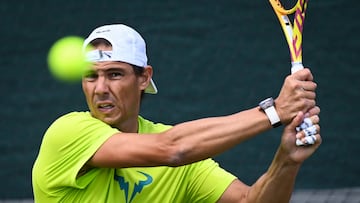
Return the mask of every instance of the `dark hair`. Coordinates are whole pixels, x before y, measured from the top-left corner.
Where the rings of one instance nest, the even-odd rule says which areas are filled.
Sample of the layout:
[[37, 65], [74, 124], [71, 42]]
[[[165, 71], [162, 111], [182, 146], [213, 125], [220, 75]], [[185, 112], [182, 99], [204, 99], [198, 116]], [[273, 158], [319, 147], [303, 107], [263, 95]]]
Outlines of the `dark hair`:
[[131, 64], [133, 68], [133, 70], [136, 76], [142, 76], [144, 72], [144, 68], [139, 66], [133, 65]]
[[93, 40], [89, 43], [93, 46], [96, 47], [102, 44], [106, 45], [107, 46], [112, 47], [112, 44], [107, 40], [103, 38], [98, 38]]
[[[145, 69], [142, 67], [131, 64], [135, 75], [135, 76], [139, 77], [137, 76], [142, 76], [144, 72]], [[141, 93], [141, 100], [143, 99], [145, 91], [143, 90]]]

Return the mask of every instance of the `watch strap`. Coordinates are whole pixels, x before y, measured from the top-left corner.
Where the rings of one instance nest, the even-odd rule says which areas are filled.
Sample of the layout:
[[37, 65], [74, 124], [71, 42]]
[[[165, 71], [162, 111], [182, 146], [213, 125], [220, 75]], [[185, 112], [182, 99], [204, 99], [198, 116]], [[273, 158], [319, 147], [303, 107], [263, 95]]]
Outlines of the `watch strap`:
[[280, 118], [279, 117], [274, 106], [270, 106], [272, 107], [267, 108], [264, 110], [269, 119], [271, 124], [274, 128], [280, 126], [281, 124]]

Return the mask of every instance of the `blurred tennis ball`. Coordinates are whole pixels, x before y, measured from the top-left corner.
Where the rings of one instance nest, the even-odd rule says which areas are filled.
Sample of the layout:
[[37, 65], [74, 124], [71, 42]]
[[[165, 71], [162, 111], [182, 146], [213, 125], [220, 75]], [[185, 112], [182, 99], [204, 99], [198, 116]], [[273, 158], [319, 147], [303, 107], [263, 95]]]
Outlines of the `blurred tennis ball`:
[[56, 79], [67, 82], [73, 82], [80, 81], [84, 73], [90, 66], [90, 62], [87, 61], [85, 53], [83, 51], [83, 45], [84, 39], [80, 37], [76, 36], [68, 36], [61, 38], [54, 43], [51, 47], [49, 51], [47, 60], [49, 69], [51, 73]]

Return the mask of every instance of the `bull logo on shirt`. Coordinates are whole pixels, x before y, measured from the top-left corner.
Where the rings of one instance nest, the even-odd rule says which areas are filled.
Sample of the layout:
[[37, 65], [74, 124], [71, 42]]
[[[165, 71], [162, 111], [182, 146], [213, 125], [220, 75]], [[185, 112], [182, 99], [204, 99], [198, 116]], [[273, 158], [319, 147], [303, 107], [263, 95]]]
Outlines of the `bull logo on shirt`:
[[133, 190], [130, 195], [130, 184], [128, 180], [127, 182], [123, 176], [119, 176], [116, 174], [114, 175], [114, 179], [119, 182], [120, 189], [124, 191], [125, 195], [125, 202], [127, 203], [131, 203], [137, 194], [140, 194], [144, 187], [151, 184], [153, 182], [153, 178], [150, 175], [140, 171], [136, 171], [139, 173], [143, 175], [146, 179], [144, 180], [139, 180], [138, 183], [135, 183], [133, 189]]

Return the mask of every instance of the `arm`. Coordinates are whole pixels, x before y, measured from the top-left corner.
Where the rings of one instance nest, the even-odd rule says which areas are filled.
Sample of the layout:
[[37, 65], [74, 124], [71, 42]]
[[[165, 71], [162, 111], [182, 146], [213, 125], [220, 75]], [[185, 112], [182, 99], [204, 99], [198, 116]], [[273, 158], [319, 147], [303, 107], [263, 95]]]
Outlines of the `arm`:
[[[87, 164], [97, 167], [114, 167], [155, 166], [163, 165], [174, 166], [183, 165], [204, 159], [220, 153], [262, 132], [271, 128], [269, 121], [265, 114], [257, 107], [242, 112], [227, 116], [201, 119], [180, 124], [165, 132], [155, 135], [141, 135], [126, 133], [117, 134], [109, 138], [99, 149], [90, 160]], [[303, 71], [299, 71], [295, 74], [288, 76], [276, 101], [277, 106], [281, 120], [285, 124], [289, 122], [296, 114], [299, 111], [307, 111], [315, 105], [315, 97], [313, 92], [316, 88], [316, 84], [312, 82], [312, 75], [308, 69], [304, 69]], [[304, 91], [300, 88], [305, 86], [309, 91]]]
[[[316, 135], [317, 141], [314, 145], [310, 145], [305, 147], [298, 147], [294, 144], [297, 135], [295, 127], [300, 124], [303, 118], [303, 113], [300, 112], [291, 124], [288, 125], [284, 130], [281, 143], [271, 164], [267, 172], [263, 175], [250, 187], [237, 180], [232, 183], [224, 193], [219, 201], [220, 203], [243, 202], [255, 203], [270, 202], [278, 203], [289, 202], [293, 189], [294, 184], [300, 167], [303, 162], [314, 153], [321, 143], [320, 133]], [[314, 123], [318, 123], [318, 118], [316, 114], [312, 119]], [[320, 130], [319, 125], [316, 125], [319, 130]]]
[[208, 118], [187, 122], [176, 125], [172, 128], [162, 133], [154, 135], [142, 134], [141, 135], [130, 133], [119, 133], [112, 136], [103, 144], [92, 158], [89, 163], [94, 166], [101, 167], [115, 167], [148, 166], [156, 166], [163, 165], [176, 166], [190, 163], [210, 157], [226, 150], [245, 140], [250, 138], [266, 130], [271, 128], [269, 121], [265, 114], [258, 107], [227, 116]]

